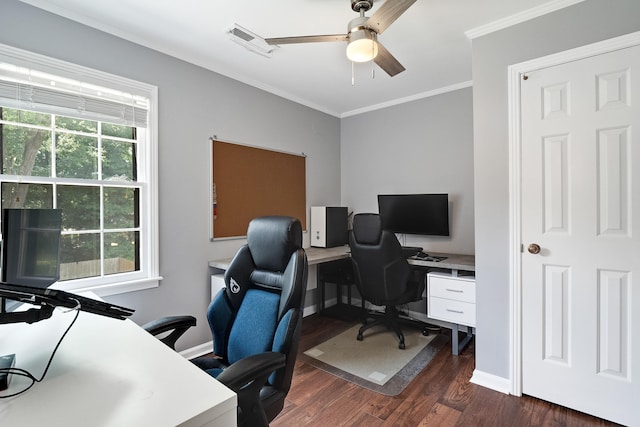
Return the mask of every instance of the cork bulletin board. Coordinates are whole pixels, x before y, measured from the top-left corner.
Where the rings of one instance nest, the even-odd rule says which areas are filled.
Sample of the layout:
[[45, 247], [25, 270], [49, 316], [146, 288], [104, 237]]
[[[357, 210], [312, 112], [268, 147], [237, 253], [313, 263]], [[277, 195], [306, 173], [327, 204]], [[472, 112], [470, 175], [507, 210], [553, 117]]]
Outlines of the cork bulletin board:
[[302, 225], [302, 229], [306, 231], [306, 156], [287, 153], [216, 140], [211, 138], [212, 148], [212, 204], [211, 239], [228, 238], [245, 236], [248, 224], [255, 217], [267, 215], [286, 215], [298, 218]]

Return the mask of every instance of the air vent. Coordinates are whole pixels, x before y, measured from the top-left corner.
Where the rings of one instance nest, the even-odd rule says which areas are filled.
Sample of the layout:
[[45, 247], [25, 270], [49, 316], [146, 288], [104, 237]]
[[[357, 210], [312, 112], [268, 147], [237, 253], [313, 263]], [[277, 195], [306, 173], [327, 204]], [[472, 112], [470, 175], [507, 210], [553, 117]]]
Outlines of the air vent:
[[252, 32], [236, 24], [235, 24], [226, 31], [230, 39], [253, 52], [270, 58], [272, 53], [278, 46], [272, 46], [266, 43], [264, 39]]

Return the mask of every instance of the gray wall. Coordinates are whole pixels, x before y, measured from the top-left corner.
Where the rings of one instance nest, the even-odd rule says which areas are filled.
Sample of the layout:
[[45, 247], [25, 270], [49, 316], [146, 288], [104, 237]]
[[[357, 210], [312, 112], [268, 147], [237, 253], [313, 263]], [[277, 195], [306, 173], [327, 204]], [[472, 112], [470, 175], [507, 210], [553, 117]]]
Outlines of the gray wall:
[[509, 192], [507, 66], [640, 30], [640, 2], [636, 0], [588, 0], [559, 11], [473, 40], [473, 104], [474, 126], [475, 212], [477, 307], [476, 370], [509, 379], [510, 332], [509, 325], [509, 218], [508, 214]]
[[378, 212], [377, 195], [384, 193], [448, 193], [450, 201], [450, 237], [405, 236], [407, 245], [416, 245], [424, 247], [425, 251], [474, 254], [473, 204], [473, 141], [472, 88], [466, 88], [342, 119], [341, 127], [342, 177], [342, 203], [355, 213]]
[[3, 0], [0, 9], [0, 43], [159, 86], [159, 175], [160, 273], [164, 277], [159, 288], [107, 297], [109, 301], [137, 309], [133, 319], [140, 324], [166, 314], [190, 314], [198, 316], [199, 326], [187, 334], [179, 344], [182, 349], [211, 340], [204, 314], [210, 297], [208, 260], [230, 257], [244, 241], [238, 240], [209, 242], [210, 168], [208, 138], [215, 133], [221, 139], [307, 155], [307, 205], [338, 205], [340, 201], [340, 119], [289, 101], [198, 67], [48, 13], [14, 0]]

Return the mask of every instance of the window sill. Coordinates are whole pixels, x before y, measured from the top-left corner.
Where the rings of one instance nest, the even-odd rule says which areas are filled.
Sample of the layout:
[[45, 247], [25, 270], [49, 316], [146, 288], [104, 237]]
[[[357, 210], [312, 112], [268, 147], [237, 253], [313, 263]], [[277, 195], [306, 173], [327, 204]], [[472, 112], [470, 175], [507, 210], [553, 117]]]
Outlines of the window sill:
[[73, 289], [71, 292], [76, 293], [87, 292], [91, 292], [100, 297], [115, 295], [159, 287], [162, 276], [142, 279], [123, 282], [100, 285], [88, 286], [86, 287]]

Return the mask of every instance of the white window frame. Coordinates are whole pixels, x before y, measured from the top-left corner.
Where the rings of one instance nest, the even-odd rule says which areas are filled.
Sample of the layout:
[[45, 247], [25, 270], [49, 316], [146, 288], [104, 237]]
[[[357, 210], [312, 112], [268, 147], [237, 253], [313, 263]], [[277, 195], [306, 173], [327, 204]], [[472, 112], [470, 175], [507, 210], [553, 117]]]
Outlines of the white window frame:
[[158, 134], [157, 130], [158, 118], [158, 90], [156, 86], [85, 67], [5, 45], [0, 44], [0, 61], [13, 64], [57, 76], [144, 97], [149, 100], [147, 135], [146, 141], [138, 143], [138, 160], [137, 182], [140, 186], [140, 271], [71, 280], [56, 283], [52, 287], [75, 292], [91, 291], [100, 297], [158, 287], [162, 278], [159, 273], [159, 239], [158, 202]]

